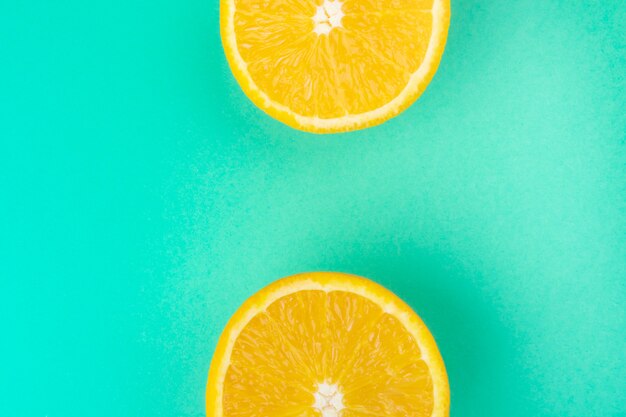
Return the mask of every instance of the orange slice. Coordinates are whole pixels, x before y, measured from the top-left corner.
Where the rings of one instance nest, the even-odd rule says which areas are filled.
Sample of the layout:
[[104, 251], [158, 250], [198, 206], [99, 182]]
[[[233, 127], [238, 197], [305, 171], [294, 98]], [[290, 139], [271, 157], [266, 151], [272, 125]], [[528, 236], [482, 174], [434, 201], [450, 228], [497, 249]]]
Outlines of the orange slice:
[[234, 75], [249, 98], [266, 113], [295, 128], [318, 133], [348, 131], [379, 124], [406, 109], [425, 89], [437, 69], [446, 41], [450, 15], [450, 0], [221, 0], [221, 36], [227, 58]]
[[396, 417], [441, 417], [449, 415], [449, 389], [444, 365], [433, 338], [424, 324], [411, 308], [386, 289], [364, 278], [340, 273], [308, 273], [282, 279], [270, 285], [247, 300], [231, 319], [219, 340], [210, 368], [206, 394], [206, 409], [208, 417], [369, 417], [373, 416]]

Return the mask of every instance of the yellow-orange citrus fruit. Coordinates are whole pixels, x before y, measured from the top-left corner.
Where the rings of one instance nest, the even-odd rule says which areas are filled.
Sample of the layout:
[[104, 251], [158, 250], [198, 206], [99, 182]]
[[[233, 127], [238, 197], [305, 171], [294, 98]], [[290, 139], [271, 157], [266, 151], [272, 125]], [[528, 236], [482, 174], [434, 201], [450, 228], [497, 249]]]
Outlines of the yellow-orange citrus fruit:
[[347, 274], [318, 272], [297, 275], [276, 281], [247, 300], [231, 319], [219, 340], [210, 368], [206, 394], [206, 409], [208, 417], [409, 417], [443, 417], [449, 415], [449, 389], [444, 365], [434, 340], [424, 323], [406, 304], [388, 290], [366, 279]]
[[256, 105], [277, 119], [297, 129], [318, 133], [348, 131], [379, 124], [406, 109], [425, 89], [438, 67], [446, 41], [450, 17], [450, 0], [221, 0], [221, 37], [230, 67], [243, 90]]

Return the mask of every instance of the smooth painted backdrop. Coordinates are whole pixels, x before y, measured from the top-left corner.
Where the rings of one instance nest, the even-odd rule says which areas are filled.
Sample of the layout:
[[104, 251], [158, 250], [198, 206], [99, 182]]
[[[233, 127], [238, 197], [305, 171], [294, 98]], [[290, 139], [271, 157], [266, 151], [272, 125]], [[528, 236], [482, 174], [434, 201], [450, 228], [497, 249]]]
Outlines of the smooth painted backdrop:
[[217, 1], [68, 0], [64, 1], [5, 2], [0, 8], [0, 380], [0, 416], [203, 416], [205, 377], [216, 341], [228, 318], [249, 295], [279, 277], [308, 270], [334, 270], [366, 275], [396, 292], [421, 315], [434, 333], [448, 368], [452, 392], [452, 416], [626, 416], [626, 133], [626, 4], [622, 1], [454, 1], [449, 41], [440, 69], [424, 96], [406, 112], [382, 126], [348, 134], [321, 137], [295, 131], [266, 116], [248, 101], [229, 72], [220, 44]]

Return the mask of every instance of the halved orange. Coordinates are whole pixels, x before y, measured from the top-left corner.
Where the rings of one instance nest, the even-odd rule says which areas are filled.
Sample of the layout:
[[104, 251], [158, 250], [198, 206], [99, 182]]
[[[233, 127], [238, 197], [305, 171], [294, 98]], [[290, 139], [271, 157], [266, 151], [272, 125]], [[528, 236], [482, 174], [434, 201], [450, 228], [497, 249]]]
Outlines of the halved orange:
[[449, 389], [444, 365], [433, 338], [425, 325], [410, 307], [389, 291], [374, 282], [353, 275], [317, 272], [292, 276], [275, 282], [248, 299], [232, 317], [219, 340], [211, 365], [206, 392], [206, 412], [209, 417], [367, 417], [373, 416], [396, 417], [443, 417], [449, 415]]
[[317, 133], [348, 131], [379, 124], [403, 111], [423, 92], [436, 71], [445, 46], [450, 18], [450, 0], [221, 0], [221, 36], [227, 58], [234, 75], [249, 98], [264, 111], [294, 128]]

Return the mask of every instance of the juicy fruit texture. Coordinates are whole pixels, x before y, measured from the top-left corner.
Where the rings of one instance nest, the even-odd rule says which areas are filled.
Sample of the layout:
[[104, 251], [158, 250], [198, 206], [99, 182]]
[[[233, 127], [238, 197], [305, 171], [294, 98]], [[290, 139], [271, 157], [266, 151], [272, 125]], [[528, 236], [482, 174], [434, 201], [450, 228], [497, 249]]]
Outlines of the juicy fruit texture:
[[315, 132], [346, 131], [379, 123], [400, 112], [421, 94], [435, 72], [443, 51], [449, 20], [449, 0], [222, 0], [222, 39], [231, 68], [245, 91], [257, 105], [280, 120], [294, 127]]
[[447, 415], [449, 394], [443, 364], [431, 336], [419, 318], [403, 303], [382, 287], [358, 277], [331, 273], [315, 273], [296, 276], [281, 280], [251, 298], [231, 320], [219, 343], [211, 368], [207, 390], [207, 415], [223, 417], [290, 416], [296, 417], [439, 416]]
[[[271, 304], [265, 312], [258, 315], [245, 327], [235, 344], [225, 382], [224, 403], [226, 416], [279, 415], [313, 415], [312, 398], [319, 384], [336, 385], [342, 394], [343, 416], [358, 416], [364, 412], [382, 415], [430, 416], [433, 406], [432, 381], [427, 367], [421, 358], [419, 347], [399, 321], [362, 296], [340, 291], [327, 293], [319, 290], [308, 290], [286, 296]], [[283, 381], [292, 381], [288, 386]]]

